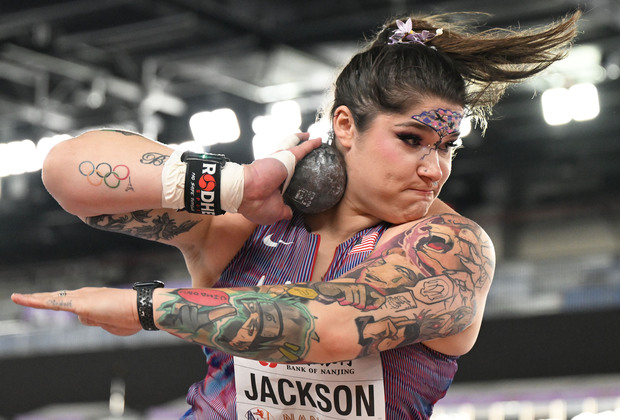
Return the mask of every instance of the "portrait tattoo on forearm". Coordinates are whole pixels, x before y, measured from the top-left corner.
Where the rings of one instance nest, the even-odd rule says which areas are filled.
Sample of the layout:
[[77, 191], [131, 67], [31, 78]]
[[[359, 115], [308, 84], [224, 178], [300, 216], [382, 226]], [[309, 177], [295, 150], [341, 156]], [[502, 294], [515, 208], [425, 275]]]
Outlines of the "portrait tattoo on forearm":
[[200, 221], [192, 220], [184, 221], [179, 225], [175, 219], [170, 217], [168, 212], [155, 215], [150, 215], [154, 210], [143, 210], [121, 215], [104, 215], [94, 216], [86, 218], [87, 225], [103, 230], [126, 234], [144, 239], [155, 240], [171, 240], [180, 234], [188, 231], [194, 227]]
[[[477, 309], [477, 296], [491, 281], [494, 264], [492, 245], [478, 226], [462, 217], [447, 214], [432, 217], [391, 239], [356, 268], [335, 281], [265, 286], [254, 288], [223, 290], [177, 290], [172, 292], [172, 297], [158, 309], [164, 313], [159, 319], [160, 324], [179, 336], [234, 354], [265, 361], [286, 362], [303, 361], [313, 343], [321, 342], [314, 328], [323, 313], [340, 320], [340, 311], [316, 310], [331, 305], [349, 308], [345, 312], [358, 336], [358, 357], [422, 341], [444, 337], [463, 331], [472, 321]], [[351, 309], [359, 314], [351, 317]]]
[[173, 298], [160, 306], [159, 310], [166, 312], [159, 319], [160, 326], [171, 329], [174, 333], [190, 341], [196, 341], [232, 354], [238, 354], [262, 360], [276, 360], [282, 362], [298, 362], [307, 352], [311, 341], [319, 339], [314, 335], [314, 319], [304, 302], [289, 295], [276, 293], [259, 293], [257, 288], [248, 288], [230, 293], [220, 290], [181, 289], [171, 292]]

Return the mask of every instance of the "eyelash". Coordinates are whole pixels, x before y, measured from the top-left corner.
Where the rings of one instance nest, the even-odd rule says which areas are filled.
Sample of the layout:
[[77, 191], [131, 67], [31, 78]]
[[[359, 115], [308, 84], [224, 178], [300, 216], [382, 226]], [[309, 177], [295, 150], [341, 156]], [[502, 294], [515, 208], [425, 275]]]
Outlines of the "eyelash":
[[[422, 140], [420, 136], [412, 134], [397, 134], [398, 138], [406, 143], [411, 146], [419, 146]], [[456, 140], [444, 143], [441, 146], [440, 151], [449, 151], [461, 147], [462, 143], [461, 139], [456, 139]]]
[[409, 134], [397, 134], [397, 137], [409, 145], [414, 146], [418, 146], [422, 140], [420, 136]]

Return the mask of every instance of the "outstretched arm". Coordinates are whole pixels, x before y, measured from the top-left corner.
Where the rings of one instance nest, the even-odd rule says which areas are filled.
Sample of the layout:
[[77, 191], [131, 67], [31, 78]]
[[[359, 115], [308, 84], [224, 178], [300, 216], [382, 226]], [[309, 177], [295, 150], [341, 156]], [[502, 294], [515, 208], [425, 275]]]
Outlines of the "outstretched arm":
[[[184, 339], [248, 358], [286, 363], [303, 362], [326, 362], [351, 359], [418, 342], [449, 339], [465, 332], [470, 325], [480, 319], [493, 274], [494, 256], [491, 242], [479, 227], [467, 219], [451, 214], [429, 217], [416, 223], [372, 253], [364, 263], [341, 278], [330, 282], [309, 283], [229, 289], [156, 289], [154, 293], [155, 319], [158, 327]], [[135, 291], [85, 289], [69, 292], [64, 297], [57, 294], [14, 295], [13, 300], [22, 305], [75, 312], [86, 325], [97, 325], [115, 333], [130, 333], [140, 330], [135, 308]], [[108, 303], [113, 299], [118, 302], [118, 308]]]

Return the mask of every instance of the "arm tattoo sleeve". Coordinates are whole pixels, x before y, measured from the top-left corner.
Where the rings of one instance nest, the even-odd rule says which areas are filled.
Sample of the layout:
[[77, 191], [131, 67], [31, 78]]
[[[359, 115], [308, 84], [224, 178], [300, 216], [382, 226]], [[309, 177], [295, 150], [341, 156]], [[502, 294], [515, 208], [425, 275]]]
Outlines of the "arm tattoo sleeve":
[[190, 230], [200, 221], [192, 220], [187, 220], [178, 224], [174, 218], [171, 218], [168, 212], [155, 215], [150, 215], [154, 210], [143, 210], [121, 215], [101, 215], [86, 218], [87, 224], [98, 229], [125, 234], [149, 240], [171, 240], [180, 234]]
[[172, 292], [172, 299], [164, 303], [159, 309], [165, 313], [159, 319], [160, 325], [171, 330], [176, 334], [190, 341], [195, 341], [231, 354], [237, 354], [261, 360], [276, 360], [282, 362], [299, 362], [307, 352], [312, 340], [319, 340], [314, 334], [314, 319], [303, 301], [285, 293], [261, 293], [258, 288], [248, 288], [228, 293], [218, 290], [181, 289]]
[[352, 305], [369, 315], [357, 320], [360, 345], [364, 346], [363, 352], [377, 351], [414, 342], [444, 337], [463, 331], [473, 319], [483, 291], [490, 285], [494, 268], [494, 253], [492, 245], [480, 227], [463, 217], [447, 214], [432, 217], [390, 240], [362, 264], [344, 276], [355, 280], [356, 293], [347, 292], [343, 284], [333, 283], [317, 283], [311, 287], [318, 289], [318, 293], [341, 305]]
[[[494, 265], [492, 244], [478, 226], [462, 217], [446, 214], [429, 218], [394, 238], [377, 250], [363, 263], [339, 279], [328, 282], [303, 283], [238, 289], [182, 289], [173, 291], [170, 299], [159, 308], [162, 313], [158, 322], [170, 331], [188, 340], [202, 343], [225, 352], [259, 360], [282, 362], [303, 361], [311, 346], [321, 342], [316, 330], [316, 323], [344, 316], [358, 336], [357, 349], [358, 357], [397, 347], [451, 335], [464, 330], [473, 320], [480, 299], [484, 299], [483, 290], [490, 284]], [[344, 307], [348, 310], [342, 312], [337, 309]], [[357, 314], [351, 318], [351, 309]]]

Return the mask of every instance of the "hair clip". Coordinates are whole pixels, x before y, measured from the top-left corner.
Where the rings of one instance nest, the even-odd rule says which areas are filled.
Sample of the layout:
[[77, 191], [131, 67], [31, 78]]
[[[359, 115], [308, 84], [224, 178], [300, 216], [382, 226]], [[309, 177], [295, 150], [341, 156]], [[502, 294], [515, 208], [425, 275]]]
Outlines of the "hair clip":
[[437, 36], [441, 35], [443, 32], [442, 28], [437, 29], [434, 34], [424, 29], [420, 34], [412, 30], [412, 22], [410, 17], [405, 23], [399, 20], [395, 20], [398, 27], [389, 39], [388, 45], [392, 45], [400, 43], [409, 44], [414, 43], [423, 44]]

